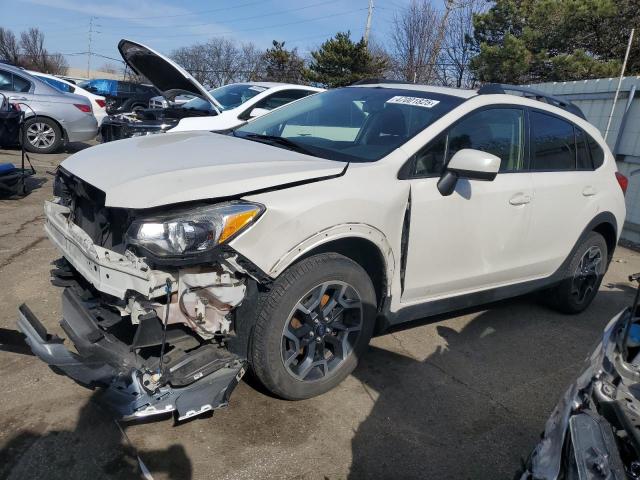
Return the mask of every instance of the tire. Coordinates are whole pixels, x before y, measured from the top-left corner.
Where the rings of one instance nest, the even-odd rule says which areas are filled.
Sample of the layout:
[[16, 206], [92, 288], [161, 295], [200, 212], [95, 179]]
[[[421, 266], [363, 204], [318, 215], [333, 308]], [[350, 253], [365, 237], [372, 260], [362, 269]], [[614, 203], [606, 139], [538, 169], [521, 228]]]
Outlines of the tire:
[[[371, 339], [377, 311], [375, 290], [370, 278], [362, 267], [348, 258], [334, 253], [324, 253], [307, 258], [289, 267], [273, 284], [271, 289], [260, 296], [257, 306], [255, 324], [250, 344], [249, 358], [254, 374], [269, 391], [282, 398], [293, 400], [309, 398], [326, 392], [336, 386], [353, 371]], [[318, 313], [322, 310], [328, 311], [327, 315]], [[310, 313], [304, 313], [308, 306]]]
[[132, 108], [132, 112], [138, 112], [143, 110], [149, 107], [141, 104], [135, 104]]
[[35, 116], [28, 119], [24, 122], [23, 129], [23, 136], [22, 140], [26, 150], [33, 153], [41, 153], [46, 154], [56, 152], [61, 146], [63, 141], [61, 129], [56, 122], [48, 118]]
[[582, 312], [590, 305], [597, 293], [607, 268], [608, 262], [608, 251], [607, 244], [603, 236], [596, 232], [590, 232], [575, 250], [566, 268], [562, 273], [562, 280], [560, 284], [548, 292], [547, 303], [562, 313], [575, 314]]

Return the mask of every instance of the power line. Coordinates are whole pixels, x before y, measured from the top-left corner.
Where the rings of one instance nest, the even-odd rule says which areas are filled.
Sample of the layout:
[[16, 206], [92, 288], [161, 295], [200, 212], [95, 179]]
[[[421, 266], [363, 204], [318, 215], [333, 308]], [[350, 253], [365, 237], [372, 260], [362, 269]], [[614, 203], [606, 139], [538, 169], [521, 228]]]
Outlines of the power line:
[[[326, 5], [331, 3], [335, 3], [342, 0], [329, 0], [312, 4], [301, 7], [256, 15], [245, 17], [238, 17], [217, 22], [211, 22], [195, 24], [173, 25], [137, 25], [123, 28], [134, 28], [138, 29], [142, 28], [146, 29], [151, 28], [153, 29], [158, 28], [184, 28], [216, 25], [220, 23], [231, 23], [264, 18], [265, 17], [279, 15], [303, 10]], [[122, 29], [123, 25], [108, 25], [107, 28], [115, 28]]]
[[[323, 19], [332, 18], [349, 14], [365, 10], [368, 8], [360, 8], [352, 10], [308, 19], [289, 22], [280, 24], [251, 28], [240, 29], [211, 33], [189, 33], [173, 35], [165, 35], [160, 37], [156, 34], [135, 35], [136, 37], [147, 38], [160, 38], [162, 39], [184, 37], [203, 36], [218, 36], [240, 32], [258, 31], [263, 30], [288, 26], [301, 24]], [[106, 35], [116, 36], [120, 36], [120, 34], [112, 33], [106, 33]]]

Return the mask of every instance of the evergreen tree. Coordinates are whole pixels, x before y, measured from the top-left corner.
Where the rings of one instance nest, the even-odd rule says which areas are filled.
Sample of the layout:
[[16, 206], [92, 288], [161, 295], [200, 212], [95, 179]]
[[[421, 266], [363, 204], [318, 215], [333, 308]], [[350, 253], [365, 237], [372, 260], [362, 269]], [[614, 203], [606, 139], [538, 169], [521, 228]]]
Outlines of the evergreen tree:
[[329, 88], [345, 86], [364, 78], [381, 76], [388, 66], [385, 58], [371, 54], [364, 39], [356, 43], [351, 40], [349, 32], [339, 32], [332, 38], [324, 42], [318, 50], [311, 52], [312, 60], [306, 73], [306, 77], [312, 82], [324, 85]]
[[[640, 10], [637, 6], [637, 0], [494, 0], [493, 5], [485, 12], [474, 17], [474, 38], [477, 54], [472, 61], [472, 68], [481, 81], [516, 83], [525, 83], [533, 81], [559, 81], [612, 76], [618, 75], [630, 31], [640, 21]], [[628, 74], [640, 73], [640, 50], [636, 42], [628, 66]]]
[[272, 41], [273, 47], [266, 50], [263, 57], [265, 68], [265, 80], [277, 82], [296, 83], [302, 83], [304, 70], [304, 61], [298, 56], [297, 49], [289, 50], [285, 49], [285, 42]]

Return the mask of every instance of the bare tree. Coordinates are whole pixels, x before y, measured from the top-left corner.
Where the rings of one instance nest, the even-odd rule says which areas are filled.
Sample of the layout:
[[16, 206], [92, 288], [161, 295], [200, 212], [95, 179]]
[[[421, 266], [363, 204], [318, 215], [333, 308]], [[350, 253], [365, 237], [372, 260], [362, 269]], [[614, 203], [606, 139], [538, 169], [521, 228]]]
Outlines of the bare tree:
[[452, 86], [470, 88], [475, 85], [475, 79], [469, 68], [470, 61], [474, 54], [472, 42], [473, 38], [473, 16], [483, 10], [486, 2], [482, 0], [466, 0], [463, 4], [451, 11], [445, 34], [444, 42], [440, 58], [440, 67], [437, 72], [442, 84]]
[[111, 74], [114, 75], [118, 74], [122, 70], [117, 64], [110, 62], [108, 62], [104, 64], [99, 68], [98, 67], [98, 71]]
[[37, 28], [30, 28], [30, 29], [21, 33], [20, 38], [20, 46], [22, 50], [22, 54], [28, 67], [32, 69], [44, 72], [48, 69], [47, 59], [48, 53], [44, 46], [44, 34]]
[[45, 63], [46, 65], [42, 72], [48, 73], [54, 75], [66, 75], [68, 70], [69, 65], [67, 61], [62, 54], [58, 53], [53, 54], [47, 54]]
[[19, 50], [19, 45], [15, 35], [11, 30], [0, 27], [0, 59], [7, 61], [13, 64], [18, 64], [20, 59]]
[[186, 47], [181, 47], [173, 52], [172, 58], [190, 73], [200, 83], [209, 87], [216, 87], [230, 83], [255, 79], [262, 76], [262, 53], [252, 42], [239, 45], [226, 38], [213, 38], [203, 44], [196, 44]]
[[396, 76], [408, 81], [426, 83], [432, 81], [434, 77], [433, 73], [434, 59], [438, 59], [437, 42], [440, 32], [440, 28], [442, 21], [441, 15], [431, 4], [430, 0], [412, 0], [408, 7], [394, 17], [392, 39], [394, 64]]
[[251, 81], [255, 81], [260, 79], [263, 77], [265, 68], [263, 56], [264, 52], [258, 48], [252, 43], [244, 43], [241, 48], [241, 76], [240, 80]]
[[197, 44], [186, 47], [181, 47], [173, 52], [172, 57], [175, 61], [185, 69], [201, 84], [206, 84], [207, 76], [204, 66], [206, 62], [206, 48], [204, 44]]

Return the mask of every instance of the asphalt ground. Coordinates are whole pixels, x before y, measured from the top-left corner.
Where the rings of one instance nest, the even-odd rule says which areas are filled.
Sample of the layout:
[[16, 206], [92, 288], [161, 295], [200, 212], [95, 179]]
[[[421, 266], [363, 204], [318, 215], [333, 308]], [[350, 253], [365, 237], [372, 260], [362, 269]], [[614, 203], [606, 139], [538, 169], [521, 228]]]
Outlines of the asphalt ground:
[[[52, 176], [47, 173], [70, 154], [88, 145], [73, 144], [63, 154], [31, 156], [38, 172], [33, 187], [42, 184], [24, 199], [0, 201], [0, 340], [0, 478], [12, 479], [119, 479], [142, 478], [137, 461], [141, 458], [153, 479], [356, 479], [367, 478], [510, 479], [535, 444], [547, 418], [563, 391], [579, 372], [584, 358], [592, 350], [608, 320], [631, 302], [633, 290], [626, 277], [640, 270], [640, 254], [619, 246], [598, 297], [587, 311], [577, 316], [563, 316], [540, 305], [532, 295], [465, 312], [412, 323], [375, 338], [357, 370], [335, 390], [314, 399], [292, 402], [272, 398], [251, 380], [241, 382], [231, 398], [230, 408], [176, 426], [171, 419], [123, 425], [128, 441], [113, 420], [92, 402], [92, 392], [57, 374], [25, 350], [15, 332], [18, 305], [26, 301], [49, 330], [64, 336], [57, 322], [61, 316], [60, 290], [49, 284], [50, 263], [59, 256], [43, 233], [42, 201], [52, 196]], [[0, 162], [20, 163], [18, 150], [0, 150]]]

